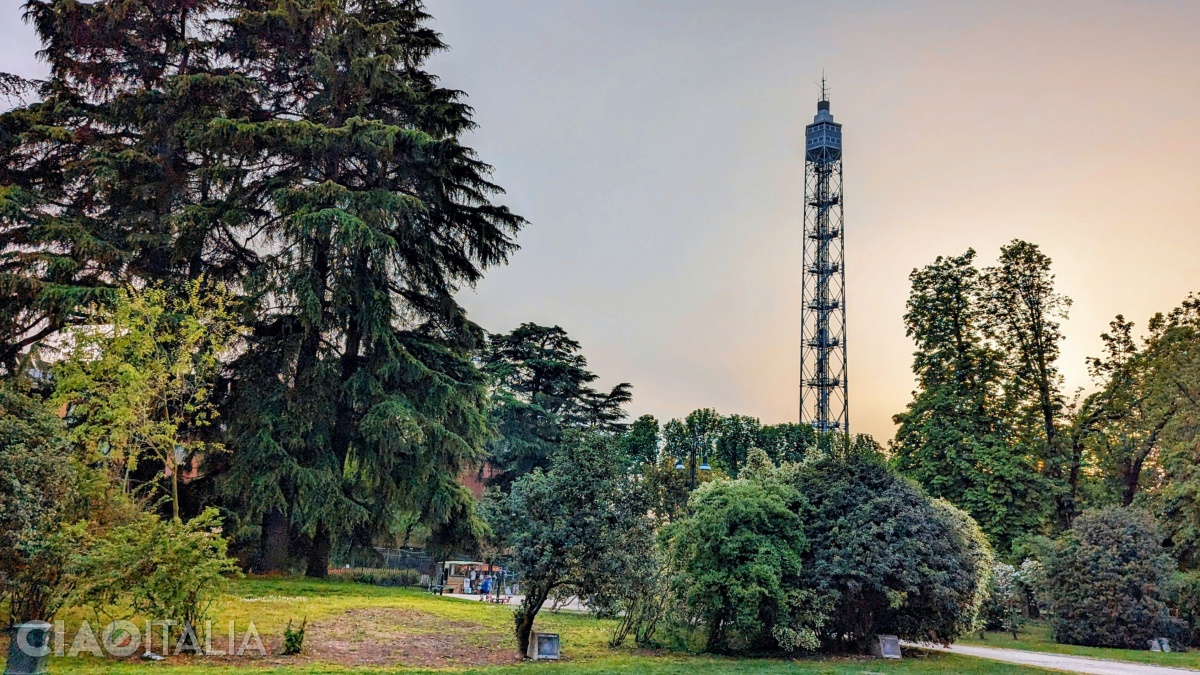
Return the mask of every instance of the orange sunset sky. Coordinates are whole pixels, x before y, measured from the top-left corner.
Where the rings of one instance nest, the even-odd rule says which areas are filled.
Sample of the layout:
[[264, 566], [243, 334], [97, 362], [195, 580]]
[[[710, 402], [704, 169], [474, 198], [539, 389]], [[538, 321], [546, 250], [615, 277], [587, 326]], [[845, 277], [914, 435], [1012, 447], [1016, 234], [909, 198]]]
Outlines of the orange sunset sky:
[[[579, 341], [603, 384], [634, 383], [633, 413], [669, 418], [705, 405], [777, 422], [797, 419], [803, 126], [812, 120], [822, 68], [830, 79], [832, 111], [845, 133], [845, 203], [851, 427], [886, 442], [914, 384], [902, 318], [911, 268], [974, 246], [985, 265], [1014, 237], [1036, 242], [1053, 258], [1059, 290], [1074, 299], [1060, 365], [1068, 392], [1089, 385], [1084, 358], [1099, 352], [1099, 335], [1118, 312], [1144, 326], [1150, 314], [1171, 309], [1200, 283], [1200, 2], [790, 2], [432, 0], [427, 7], [451, 48], [430, 64], [446, 85], [466, 91], [480, 127], [469, 139], [508, 192], [503, 201], [530, 220], [513, 260], [461, 294], [474, 319], [493, 332], [526, 321], [561, 325]], [[15, 0], [0, 2], [0, 70], [35, 76], [45, 69], [31, 56], [37, 46]]]

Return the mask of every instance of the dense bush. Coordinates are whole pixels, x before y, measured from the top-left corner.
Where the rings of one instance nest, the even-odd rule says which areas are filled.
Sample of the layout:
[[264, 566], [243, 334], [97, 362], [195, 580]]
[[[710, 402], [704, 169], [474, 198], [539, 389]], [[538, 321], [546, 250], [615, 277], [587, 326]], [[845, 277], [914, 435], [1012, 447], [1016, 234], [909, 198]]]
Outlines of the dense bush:
[[1023, 595], [1017, 583], [1018, 573], [1014, 566], [1004, 563], [996, 563], [993, 568], [988, 595], [983, 606], [982, 615], [983, 628], [992, 631], [1011, 632], [1015, 640], [1022, 616]]
[[114, 528], [104, 537], [94, 542], [80, 561], [79, 570], [81, 583], [75, 594], [78, 600], [105, 615], [124, 610], [159, 620], [172, 620], [183, 629], [199, 627], [207, 617], [210, 606], [220, 594], [226, 576], [240, 574], [235, 561], [227, 555], [227, 542], [221, 535], [220, 520], [215, 509], [209, 508], [191, 521], [163, 520], [153, 514], [143, 514], [131, 523]]
[[1050, 603], [1052, 632], [1056, 641], [1067, 644], [1136, 649], [1146, 649], [1147, 641], [1157, 636], [1179, 634], [1165, 604], [1166, 586], [1174, 564], [1160, 544], [1156, 525], [1149, 513], [1133, 508], [1110, 508], [1083, 513], [1062, 537], [1046, 564], [1046, 588]]
[[1171, 576], [1167, 585], [1167, 601], [1172, 613], [1180, 622], [1179, 628], [1184, 632], [1179, 636], [1188, 646], [1195, 646], [1200, 645], [1200, 572], [1192, 571], [1188, 572], [1177, 572]]
[[748, 467], [740, 479], [709, 482], [696, 489], [689, 502], [692, 514], [668, 528], [672, 556], [680, 572], [676, 580], [677, 591], [694, 620], [706, 629], [706, 650], [723, 652], [780, 647], [787, 649], [817, 649], [816, 633], [804, 621], [819, 623], [819, 617], [806, 613], [811, 595], [800, 587], [801, 557], [807, 548], [800, 513], [804, 510], [802, 496], [792, 487], [770, 475], [757, 475]]
[[19, 379], [0, 383], [0, 485], [0, 585], [9, 610], [11, 623], [51, 619], [62, 599], [64, 588], [62, 575], [68, 558], [75, 548], [71, 533], [63, 529], [76, 480], [74, 468], [70, 461], [62, 422], [40, 399], [30, 394]]
[[809, 505], [803, 516], [809, 547], [801, 574], [801, 585], [821, 593], [831, 612], [820, 634], [823, 646], [831, 649], [864, 648], [874, 634], [894, 634], [907, 639], [948, 642], [974, 629], [991, 573], [992, 555], [988, 543], [972, 518], [945, 502], [932, 500], [914, 483], [893, 473], [878, 452], [869, 448], [830, 451], [813, 457], [799, 467], [794, 483]]

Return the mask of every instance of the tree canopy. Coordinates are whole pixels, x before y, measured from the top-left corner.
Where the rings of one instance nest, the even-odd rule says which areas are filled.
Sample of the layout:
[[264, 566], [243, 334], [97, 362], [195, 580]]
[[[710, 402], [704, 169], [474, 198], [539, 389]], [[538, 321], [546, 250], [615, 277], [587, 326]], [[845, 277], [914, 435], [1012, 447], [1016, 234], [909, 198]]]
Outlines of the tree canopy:
[[1041, 472], [1045, 459], [1042, 441], [1032, 442], [1019, 423], [1016, 399], [1025, 386], [1006, 361], [1006, 348], [995, 339], [991, 307], [1006, 296], [990, 289], [994, 279], [1016, 273], [995, 271], [981, 272], [974, 264], [975, 252], [969, 249], [963, 256], [941, 258], [909, 275], [912, 286], [905, 316], [907, 333], [917, 345], [912, 366], [919, 385], [906, 411], [894, 417], [899, 426], [891, 447], [896, 468], [920, 482], [932, 495], [947, 499], [970, 512], [1001, 550], [1007, 550], [1015, 539], [1039, 529], [1053, 505], [1045, 499], [1057, 486]]
[[[620, 433], [626, 429], [624, 406], [632, 400], [631, 385], [622, 382], [606, 392], [591, 386], [600, 377], [589, 370], [579, 343], [569, 337], [563, 328], [524, 323], [507, 334], [490, 335], [483, 359], [483, 370], [492, 379], [491, 420], [497, 433], [489, 445], [490, 460], [498, 471], [493, 482], [505, 485], [535, 468], [546, 468], [551, 455], [561, 443], [565, 432], [571, 429], [589, 429], [609, 433]], [[639, 429], [643, 442], [646, 431], [643, 424]]]

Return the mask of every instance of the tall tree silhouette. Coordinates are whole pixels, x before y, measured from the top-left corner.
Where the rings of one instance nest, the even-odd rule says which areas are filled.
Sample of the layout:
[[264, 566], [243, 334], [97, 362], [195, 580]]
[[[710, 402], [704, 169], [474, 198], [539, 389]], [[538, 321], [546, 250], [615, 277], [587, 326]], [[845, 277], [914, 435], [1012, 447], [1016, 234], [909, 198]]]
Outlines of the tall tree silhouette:
[[474, 124], [461, 92], [441, 87], [423, 64], [444, 46], [418, 2], [406, 0], [240, 0], [220, 22], [226, 30], [222, 48], [236, 69], [254, 82], [259, 113], [251, 119], [230, 119], [219, 125], [226, 144], [263, 159], [272, 187], [269, 213], [258, 221], [269, 244], [263, 252], [264, 271], [251, 286], [261, 317], [247, 352], [237, 364], [234, 403], [238, 451], [227, 468], [224, 489], [265, 521], [264, 541], [283, 546], [282, 527], [290, 524], [308, 539], [307, 574], [324, 576], [334, 542], [363, 527], [385, 528], [397, 510], [420, 514], [434, 528], [457, 528], [471, 496], [455, 480], [465, 465], [479, 457], [487, 432], [484, 379], [468, 358], [484, 337], [453, 296], [458, 289], [476, 282], [488, 267], [504, 263], [515, 247], [512, 237], [524, 220], [491, 201], [502, 190], [489, 179], [490, 168], [459, 140]]
[[1017, 439], [1006, 417], [1003, 352], [990, 343], [985, 333], [985, 279], [974, 265], [975, 251], [969, 250], [960, 256], [942, 257], [910, 274], [912, 286], [905, 316], [906, 332], [917, 344], [912, 367], [919, 386], [905, 412], [894, 417], [899, 428], [891, 446], [893, 461], [899, 470], [920, 482], [934, 496], [945, 498], [970, 512], [999, 548], [1006, 550], [1014, 539], [1039, 525], [1046, 514], [1046, 481], [1039, 475], [1037, 460]]

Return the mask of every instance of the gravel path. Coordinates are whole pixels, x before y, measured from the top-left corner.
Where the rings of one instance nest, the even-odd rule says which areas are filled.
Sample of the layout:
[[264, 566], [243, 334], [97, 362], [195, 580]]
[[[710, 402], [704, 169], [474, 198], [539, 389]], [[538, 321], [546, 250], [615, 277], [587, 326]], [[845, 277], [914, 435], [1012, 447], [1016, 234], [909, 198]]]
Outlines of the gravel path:
[[948, 652], [961, 655], [1058, 670], [1091, 675], [1200, 675], [1200, 671], [1189, 669], [1107, 660], [1084, 657], [1001, 648], [960, 645], [955, 645], [948, 648], [921, 644], [921, 648]]

